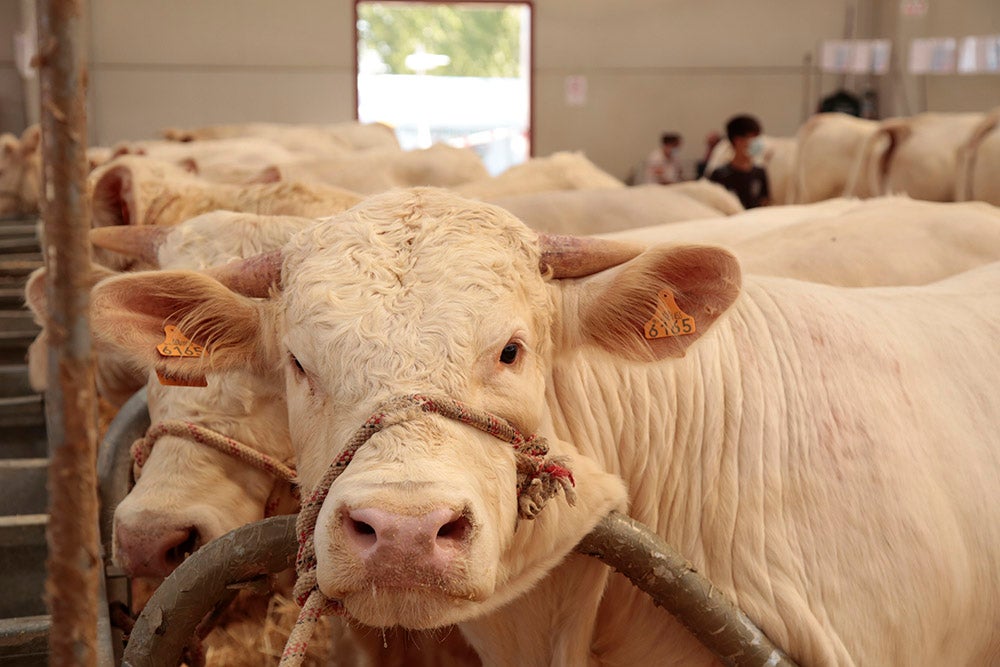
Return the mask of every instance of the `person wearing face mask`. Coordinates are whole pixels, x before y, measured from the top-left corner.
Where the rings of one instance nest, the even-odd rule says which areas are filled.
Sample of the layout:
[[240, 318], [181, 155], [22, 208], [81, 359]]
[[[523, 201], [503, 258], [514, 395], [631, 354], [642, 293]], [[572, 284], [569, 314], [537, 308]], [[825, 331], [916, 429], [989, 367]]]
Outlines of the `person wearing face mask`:
[[682, 141], [681, 135], [676, 133], [664, 133], [661, 137], [660, 146], [654, 150], [647, 158], [643, 166], [640, 183], [649, 183], [668, 184], [682, 181], [682, 172], [674, 154], [680, 148]]
[[744, 207], [748, 209], [769, 204], [770, 195], [766, 171], [763, 167], [755, 165], [755, 159], [760, 159], [763, 154], [763, 144], [761, 136], [761, 125], [757, 119], [748, 115], [739, 115], [730, 119], [726, 125], [727, 136], [733, 148], [734, 156], [729, 163], [716, 169], [709, 175], [709, 179], [720, 184], [738, 196]]

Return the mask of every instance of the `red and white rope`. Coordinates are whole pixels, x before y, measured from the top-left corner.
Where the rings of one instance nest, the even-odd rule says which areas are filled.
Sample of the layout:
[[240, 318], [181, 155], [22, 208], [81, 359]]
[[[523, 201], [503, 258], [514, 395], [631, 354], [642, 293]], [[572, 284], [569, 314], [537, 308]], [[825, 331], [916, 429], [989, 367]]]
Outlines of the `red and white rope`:
[[274, 477], [292, 484], [297, 484], [297, 477], [294, 470], [274, 457], [264, 454], [225, 435], [191, 422], [175, 420], [166, 420], [155, 424], [148, 429], [145, 436], [137, 440], [131, 445], [130, 452], [133, 459], [133, 469], [135, 480], [139, 479], [143, 465], [147, 462], [157, 440], [165, 435], [170, 435], [210, 447], [239, 460]]
[[575, 500], [573, 475], [560, 459], [546, 458], [548, 448], [544, 438], [536, 435], [526, 437], [505, 419], [449, 398], [408, 395], [387, 401], [368, 419], [349, 441], [347, 446], [333, 461], [321, 480], [302, 505], [297, 520], [297, 538], [299, 545], [296, 560], [297, 579], [294, 591], [297, 602], [303, 607], [287, 642], [278, 667], [298, 667], [303, 662], [308, 644], [319, 618], [324, 615], [345, 613], [341, 602], [326, 597], [319, 589], [317, 582], [314, 534], [317, 518], [331, 486], [351, 461], [356, 451], [376, 433], [388, 427], [414, 418], [423, 413], [438, 414], [474, 427], [512, 445], [517, 459], [517, 484], [519, 517], [532, 520], [542, 509], [547, 501], [562, 489], [571, 505]]

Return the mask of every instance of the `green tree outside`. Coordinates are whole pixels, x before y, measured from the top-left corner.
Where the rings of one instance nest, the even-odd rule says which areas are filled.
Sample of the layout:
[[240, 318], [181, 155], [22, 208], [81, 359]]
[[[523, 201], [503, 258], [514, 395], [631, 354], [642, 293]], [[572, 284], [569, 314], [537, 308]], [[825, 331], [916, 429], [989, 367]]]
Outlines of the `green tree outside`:
[[367, 2], [358, 4], [358, 51], [375, 50], [388, 68], [387, 74], [414, 74], [404, 63], [406, 56], [422, 48], [428, 53], [448, 55], [450, 64], [433, 69], [434, 76], [496, 77], [513, 78], [519, 76], [520, 36], [520, 6], [492, 7], [487, 6], [423, 5], [396, 3]]

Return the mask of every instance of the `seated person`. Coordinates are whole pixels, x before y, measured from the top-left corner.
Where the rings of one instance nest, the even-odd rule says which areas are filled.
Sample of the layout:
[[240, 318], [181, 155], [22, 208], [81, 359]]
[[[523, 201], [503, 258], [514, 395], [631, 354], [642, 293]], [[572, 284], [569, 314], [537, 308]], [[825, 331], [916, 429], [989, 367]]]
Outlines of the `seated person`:
[[754, 164], [754, 159], [763, 153], [760, 124], [753, 116], [741, 115], [731, 118], [726, 126], [727, 136], [734, 150], [734, 157], [729, 163], [716, 169], [709, 175], [709, 179], [720, 184], [738, 196], [743, 206], [748, 209], [769, 204], [769, 191], [767, 175], [765, 169]]
[[674, 156], [674, 152], [678, 149], [682, 142], [681, 135], [674, 133], [664, 133], [661, 137], [661, 145], [652, 152], [647, 158], [639, 182], [646, 183], [668, 184], [678, 182], [682, 179], [681, 169]]

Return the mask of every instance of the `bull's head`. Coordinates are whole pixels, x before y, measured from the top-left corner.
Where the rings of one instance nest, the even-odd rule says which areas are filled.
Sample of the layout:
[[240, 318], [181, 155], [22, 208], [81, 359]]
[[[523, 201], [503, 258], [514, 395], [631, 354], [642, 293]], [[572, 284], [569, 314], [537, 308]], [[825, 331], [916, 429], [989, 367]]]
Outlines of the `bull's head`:
[[[724, 250], [702, 247], [657, 248], [644, 252], [612, 243], [558, 250], [501, 209], [432, 189], [415, 189], [376, 196], [335, 218], [302, 231], [283, 250], [279, 281], [275, 257], [255, 260], [251, 278], [230, 266], [216, 277], [258, 297], [280, 281], [281, 292], [263, 303], [235, 294], [214, 278], [187, 272], [123, 277], [103, 284], [93, 300], [98, 334], [145, 355], [146, 362], [174, 374], [199, 373], [206, 367], [238, 367], [283, 375], [303, 491], [314, 488], [363, 422], [384, 402], [402, 394], [442, 395], [497, 415], [525, 433], [542, 433], [576, 478], [576, 505], [553, 499], [533, 521], [518, 520], [515, 452], [490, 435], [432, 412], [417, 413], [372, 435], [331, 487], [317, 519], [315, 541], [319, 588], [329, 597], [342, 600], [349, 614], [370, 625], [432, 628], [471, 618], [510, 602], [554, 569], [607, 511], [626, 507], [626, 492], [612, 462], [582, 455], [578, 444], [561, 440], [578, 420], [594, 419], [590, 414], [563, 414], [551, 378], [564, 358], [614, 354], [626, 365], [681, 355], [727, 309], [740, 290], [737, 260]], [[155, 349], [165, 322], [175, 324], [211, 350], [202, 364], [157, 357]], [[650, 338], [645, 334], [666, 289], [698, 324], [688, 335]]]

